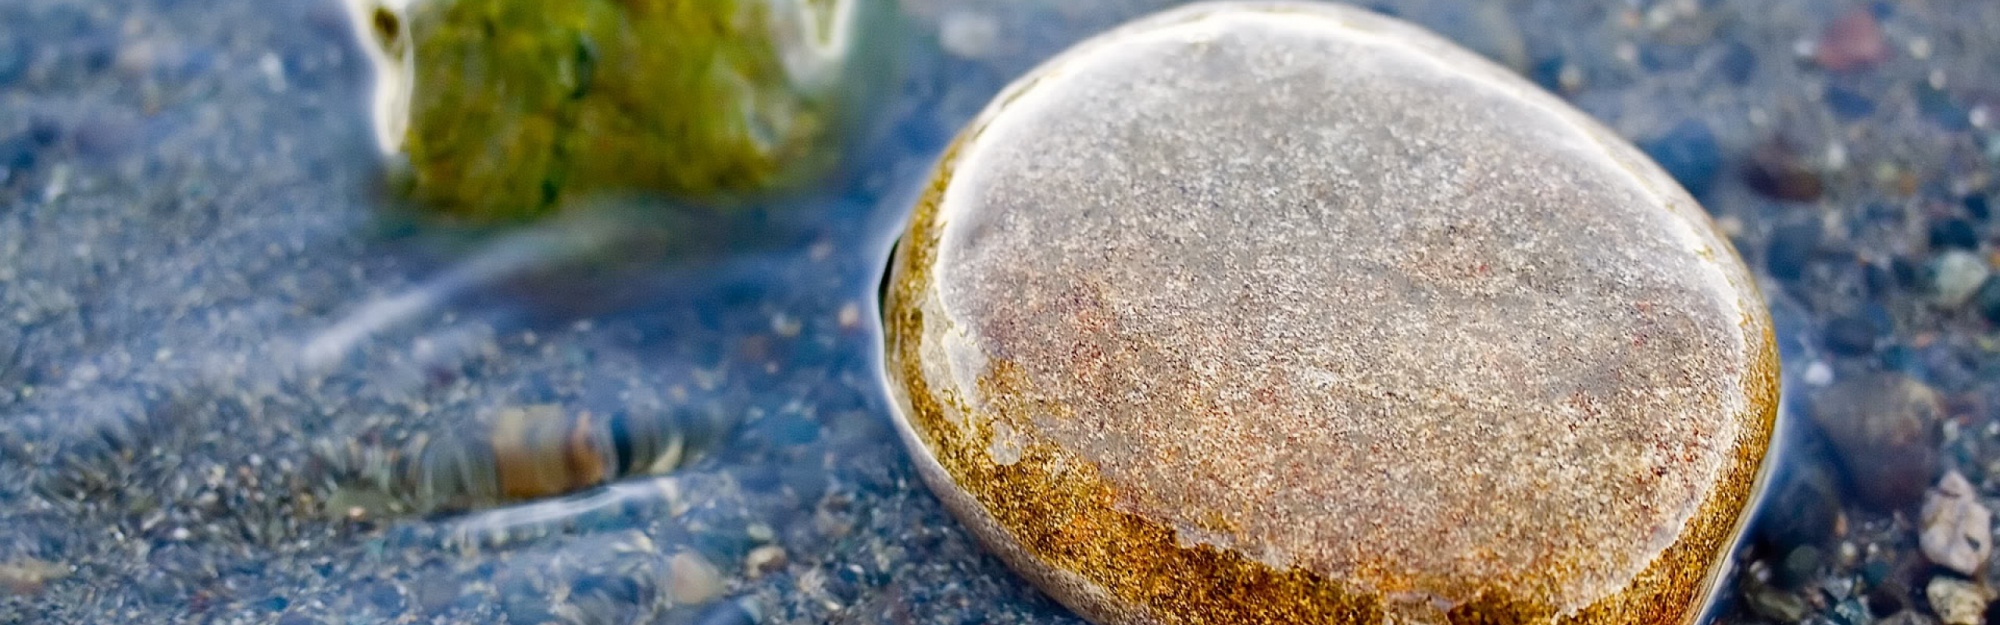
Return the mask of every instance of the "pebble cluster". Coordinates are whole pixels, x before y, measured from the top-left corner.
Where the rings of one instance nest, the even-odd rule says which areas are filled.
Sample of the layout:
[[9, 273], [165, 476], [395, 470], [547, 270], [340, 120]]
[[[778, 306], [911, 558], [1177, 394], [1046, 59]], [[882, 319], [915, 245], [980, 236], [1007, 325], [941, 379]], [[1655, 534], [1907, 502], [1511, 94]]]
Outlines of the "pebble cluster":
[[[675, 256], [536, 269], [429, 303], [394, 328], [367, 335], [321, 376], [292, 373], [292, 349], [378, 302], [405, 303], [465, 259], [465, 245], [382, 223], [378, 155], [368, 108], [372, 68], [342, 1], [11, 0], [0, 8], [0, 265], [0, 623], [657, 622], [820, 624], [1083, 622], [986, 552], [927, 489], [899, 445], [878, 392], [869, 320], [885, 247], [941, 149], [1004, 85], [1074, 42], [1173, 3], [1162, 0], [897, 0], [913, 38], [894, 51], [905, 71], [880, 108], [881, 133], [861, 135], [855, 169], [794, 210], [742, 211], [717, 224], [676, 225]], [[1716, 622], [1837, 625], [2000, 622], [1991, 552], [1980, 558], [1979, 513], [2000, 504], [2000, 282], [1995, 276], [2000, 63], [2000, 5], [1984, 2], [1824, 0], [1637, 0], [1632, 2], [1380, 0], [1366, 6], [1426, 26], [1536, 82], [1635, 142], [1698, 198], [1751, 267], [1772, 304], [1795, 423], [1771, 501], [1733, 557], [1742, 572], [1722, 594]], [[550, 404], [597, 415], [686, 405], [738, 419], [735, 433], [671, 476], [626, 480], [566, 497], [452, 515], [326, 516], [329, 488], [314, 476], [316, 440], [392, 451], [417, 434], [467, 430], [504, 408]], [[1848, 385], [1906, 389], [1878, 420], [1881, 439], [1838, 445], [1811, 408]], [[1928, 448], [1930, 460], [1868, 478], [1856, 470]], [[1901, 507], [1882, 507], [1862, 489], [1904, 493]]]

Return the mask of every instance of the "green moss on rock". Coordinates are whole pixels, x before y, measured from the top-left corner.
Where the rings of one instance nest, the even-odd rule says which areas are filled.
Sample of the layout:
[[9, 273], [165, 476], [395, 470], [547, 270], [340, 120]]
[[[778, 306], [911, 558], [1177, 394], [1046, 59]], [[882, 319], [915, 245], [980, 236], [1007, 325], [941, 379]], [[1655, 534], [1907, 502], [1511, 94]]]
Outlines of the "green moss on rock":
[[864, 84], [855, 74], [881, 68], [856, 56], [885, 17], [879, 0], [577, 0], [551, 3], [520, 0], [437, 0], [417, 2], [400, 14], [376, 6], [360, 14], [385, 62], [376, 109], [385, 149], [408, 159], [398, 185], [427, 210], [476, 220], [517, 219], [552, 212], [574, 196], [596, 191], [644, 191], [697, 199], [733, 198], [766, 193], [810, 180], [830, 167]]

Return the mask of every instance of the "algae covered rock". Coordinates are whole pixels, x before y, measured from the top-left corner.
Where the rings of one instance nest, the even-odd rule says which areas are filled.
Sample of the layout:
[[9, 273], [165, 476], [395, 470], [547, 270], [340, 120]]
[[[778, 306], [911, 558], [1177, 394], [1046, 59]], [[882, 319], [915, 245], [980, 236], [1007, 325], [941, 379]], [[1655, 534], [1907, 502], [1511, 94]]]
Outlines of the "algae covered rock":
[[1097, 623], [1689, 623], [1707, 601], [1759, 482], [1776, 415], [1778, 364], [1767, 313], [1746, 269], [1694, 200], [1628, 142], [1513, 74], [1416, 27], [1357, 9], [1323, 3], [1198, 4], [1141, 20], [1078, 45], [1016, 82], [962, 133], [941, 162], [896, 253], [884, 298], [887, 379], [899, 427], [921, 474], [949, 509], [997, 555], [1055, 597]]
[[408, 160], [399, 182], [411, 199], [433, 211], [472, 218], [517, 218], [556, 210], [566, 198], [593, 191], [639, 191], [702, 199], [752, 197], [810, 181], [832, 165], [862, 97], [878, 87], [886, 62], [882, 41], [892, 12], [886, 0], [415, 0], [398, 7], [378, 0], [349, 0], [380, 67], [374, 102], [378, 140], [384, 151]]

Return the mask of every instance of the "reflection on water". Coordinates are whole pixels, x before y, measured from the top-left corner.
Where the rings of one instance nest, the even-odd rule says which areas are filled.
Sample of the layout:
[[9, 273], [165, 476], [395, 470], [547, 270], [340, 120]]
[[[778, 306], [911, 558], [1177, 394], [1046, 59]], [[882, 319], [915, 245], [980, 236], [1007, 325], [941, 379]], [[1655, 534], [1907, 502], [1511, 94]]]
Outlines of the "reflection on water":
[[[886, 423], [877, 383], [873, 292], [887, 245], [936, 151], [1006, 81], [1070, 42], [1162, 3], [908, 0], [897, 3], [912, 36], [895, 50], [901, 73], [834, 180], [787, 198], [710, 213], [647, 198], [600, 198], [575, 219], [508, 233], [414, 225], [385, 213], [365, 57], [340, 0], [233, 2], [22, 0], [0, 4], [0, 179], [0, 622], [177, 622], [189, 614], [229, 622], [1076, 622], [978, 549], [915, 480]], [[1938, 411], [1881, 432], [1934, 449], [1938, 462], [1902, 486], [1920, 494], [1954, 470], [1987, 502], [2000, 452], [1991, 316], [2000, 317], [2000, 288], [1987, 273], [1994, 234], [1988, 208], [2000, 143], [1992, 132], [2000, 8], [1972, 3], [1845, 4], [1805, 0], [1619, 3], [1513, 0], [1466, 14], [1449, 2], [1375, 2], [1500, 58], [1636, 139], [1701, 198], [1763, 277], [1779, 323], [1790, 409], [1887, 370], [1935, 392]], [[1857, 461], [1804, 414], [1758, 526], [1737, 554], [1742, 580], [1722, 619], [1853, 623], [1963, 615], [1986, 606], [1985, 572], [1936, 565], [1918, 539], [1926, 519], [1919, 505], [1883, 508], [1857, 498]], [[337, 460], [351, 448], [394, 471], [386, 456], [443, 441], [492, 450], [495, 421], [541, 405], [598, 417], [681, 414], [727, 421], [726, 433], [679, 469], [522, 504], [437, 514], [355, 494]], [[515, 452], [576, 487], [587, 456], [634, 458], [633, 441], [669, 441], [663, 429], [635, 438], [592, 425], [577, 445]], [[1781, 144], [1785, 178], [1817, 174], [1825, 187], [1806, 199], [1776, 178], [1738, 175], [1760, 146]], [[496, 455], [438, 462], [463, 476], [502, 462]], [[1861, 21], [1877, 25], [1878, 50], [1849, 41]], [[1845, 51], [1838, 69], [1799, 53], [1829, 46]], [[646, 473], [610, 460], [604, 475]]]

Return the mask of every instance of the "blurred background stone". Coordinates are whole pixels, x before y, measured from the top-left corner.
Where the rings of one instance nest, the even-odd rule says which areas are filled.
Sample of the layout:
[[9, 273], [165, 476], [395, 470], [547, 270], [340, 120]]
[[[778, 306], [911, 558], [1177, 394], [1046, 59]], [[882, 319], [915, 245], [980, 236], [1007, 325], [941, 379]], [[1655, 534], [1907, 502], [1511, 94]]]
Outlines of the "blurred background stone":
[[1943, 415], [1935, 391], [1917, 380], [1895, 373], [1873, 373], [1826, 388], [1809, 398], [1811, 417], [1830, 442], [1849, 482], [1867, 504], [1884, 509], [1903, 508], [1916, 505], [1938, 471], [1938, 424]]

